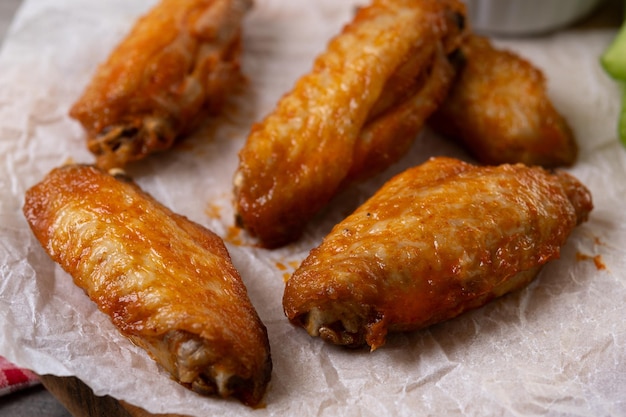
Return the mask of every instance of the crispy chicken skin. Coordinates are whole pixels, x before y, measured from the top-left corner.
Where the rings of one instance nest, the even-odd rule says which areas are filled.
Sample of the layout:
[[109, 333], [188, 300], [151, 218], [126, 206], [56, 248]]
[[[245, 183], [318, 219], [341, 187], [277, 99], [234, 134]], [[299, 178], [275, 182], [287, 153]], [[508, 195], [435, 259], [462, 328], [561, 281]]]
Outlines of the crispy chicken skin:
[[435, 130], [464, 144], [468, 151], [481, 163], [495, 165], [506, 163], [523, 163], [527, 165], [539, 165], [547, 168], [572, 165], [576, 160], [578, 150], [574, 135], [567, 122], [557, 111], [547, 95], [545, 78], [541, 71], [523, 58], [509, 51], [494, 48], [488, 39], [473, 35], [468, 37], [461, 48], [465, 62], [446, 99], [430, 121]]
[[249, 406], [257, 405], [263, 396], [271, 374], [272, 365], [266, 329], [249, 300], [246, 289], [220, 237], [205, 228], [167, 209], [141, 190], [127, 178], [112, 176], [94, 167], [83, 165], [69, 165], [52, 170], [44, 180], [26, 192], [24, 213], [36, 237], [53, 260], [60, 264], [124, 335], [144, 349], [182, 385], [204, 395], [233, 396]]
[[452, 65], [448, 58], [459, 47], [463, 34], [465, 11], [463, 4], [454, 0], [374, 0], [370, 6], [359, 9], [355, 17], [315, 60], [312, 70], [298, 80], [292, 91], [283, 96], [272, 113], [252, 127], [246, 143], [239, 153], [240, 162], [234, 178], [234, 201], [237, 223], [259, 239], [261, 245], [270, 248], [283, 245], [298, 238], [307, 222], [349, 181], [373, 174], [385, 168], [399, 158], [422, 127], [426, 119], [443, 99], [453, 78]]
[[287, 282], [283, 299], [284, 313], [293, 324], [304, 327], [311, 336], [319, 336], [330, 343], [354, 347], [366, 344], [373, 350], [383, 345], [388, 332], [415, 330], [456, 316], [467, 310], [482, 306], [492, 299], [527, 285], [546, 262], [559, 257], [560, 249], [576, 225], [586, 220], [592, 206], [590, 193], [577, 179], [563, 172], [551, 173], [539, 167], [528, 167], [523, 164], [479, 167], [453, 159], [440, 157], [432, 159], [393, 178], [351, 215], [335, 227], [318, 247], [313, 250]]
[[241, 20], [252, 4], [252, 0], [162, 0], [136, 23], [133, 29], [97, 70], [95, 75], [83, 94], [70, 110], [70, 115], [81, 123], [87, 132], [89, 149], [96, 157], [97, 165], [105, 169], [124, 166], [129, 162], [141, 159], [152, 153], [170, 148], [176, 140], [190, 131], [202, 116], [219, 111], [224, 99], [241, 79], [239, 64], [241, 45]]

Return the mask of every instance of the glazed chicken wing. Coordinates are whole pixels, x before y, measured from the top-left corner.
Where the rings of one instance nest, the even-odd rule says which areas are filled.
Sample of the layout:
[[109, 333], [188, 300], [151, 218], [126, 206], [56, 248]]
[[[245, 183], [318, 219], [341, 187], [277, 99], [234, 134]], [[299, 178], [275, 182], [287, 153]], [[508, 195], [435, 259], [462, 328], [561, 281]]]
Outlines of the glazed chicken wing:
[[351, 215], [336, 226], [318, 247], [313, 250], [287, 282], [283, 299], [284, 313], [293, 324], [304, 327], [311, 336], [318, 336], [331, 343], [349, 346], [369, 345], [373, 350], [384, 344], [388, 332], [415, 330], [456, 316], [467, 310], [479, 307], [496, 297], [523, 287], [533, 279], [545, 263], [559, 257], [560, 249], [576, 225], [586, 220], [592, 206], [590, 192], [577, 180], [564, 172], [550, 173], [539, 167], [528, 167], [521, 164], [492, 167], [478, 167], [450, 158], [434, 158], [393, 178]]
[[168, 149], [174, 142], [193, 128], [202, 116], [219, 110], [226, 96], [241, 78], [239, 63], [241, 44], [241, 21], [253, 0], [161, 0], [152, 10], [138, 21], [130, 33], [99, 68], [82, 96], [71, 108], [70, 115], [82, 124], [88, 134], [88, 148], [96, 157], [98, 165], [102, 168], [122, 167], [129, 162], [141, 159], [151, 153]]
[[263, 396], [270, 378], [272, 366], [266, 329], [249, 300], [246, 289], [220, 237], [182, 216], [175, 214], [160, 204], [127, 179], [111, 176], [94, 167], [79, 165], [69, 165], [54, 170], [40, 183], [28, 190], [25, 200], [24, 213], [36, 237], [53, 260], [60, 264], [124, 335], [144, 349], [180, 383], [198, 393], [207, 395], [232, 396], [251, 406], [258, 404]]
[[552, 167], [572, 165], [576, 161], [578, 148], [572, 131], [567, 122], [557, 111], [547, 95], [545, 79], [541, 71], [519, 56], [511, 52], [494, 48], [488, 39], [473, 35], [469, 36], [461, 48], [465, 60], [446, 100], [430, 120], [430, 124], [443, 135], [459, 140], [476, 159], [485, 164], [519, 163]]
[[449, 56], [456, 50], [462, 38], [465, 12], [463, 4], [454, 0], [374, 0], [371, 5], [360, 9], [353, 20], [329, 44], [326, 50], [315, 60], [312, 71], [298, 80], [294, 88], [279, 101], [274, 111], [253, 127], [245, 145], [239, 154], [240, 162], [234, 178], [235, 207], [238, 223], [259, 239], [264, 247], [275, 247], [288, 243], [299, 237], [306, 222], [330, 200], [346, 182], [375, 174], [399, 158], [422, 127], [426, 119], [443, 99], [453, 78], [453, 71]]

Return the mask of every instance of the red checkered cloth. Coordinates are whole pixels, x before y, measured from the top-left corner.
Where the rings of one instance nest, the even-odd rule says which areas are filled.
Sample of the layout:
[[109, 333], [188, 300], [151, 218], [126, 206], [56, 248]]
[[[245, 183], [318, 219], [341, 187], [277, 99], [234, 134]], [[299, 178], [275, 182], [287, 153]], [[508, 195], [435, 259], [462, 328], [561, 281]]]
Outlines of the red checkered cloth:
[[28, 370], [20, 368], [16, 366], [0, 355], [0, 396], [4, 395], [29, 387], [39, 384], [39, 380], [36, 374]]

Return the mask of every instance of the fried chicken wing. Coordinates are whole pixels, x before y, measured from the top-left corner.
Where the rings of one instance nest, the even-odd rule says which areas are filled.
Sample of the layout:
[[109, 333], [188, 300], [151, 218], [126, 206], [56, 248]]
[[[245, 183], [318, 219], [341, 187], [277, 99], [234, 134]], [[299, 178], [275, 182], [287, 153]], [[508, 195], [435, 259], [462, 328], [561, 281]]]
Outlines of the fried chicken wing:
[[577, 179], [563, 172], [551, 173], [539, 167], [528, 167], [522, 164], [481, 167], [448, 158], [434, 158], [394, 177], [351, 215], [335, 227], [318, 247], [313, 250], [287, 282], [283, 298], [284, 312], [291, 322], [306, 329], [311, 336], [318, 336], [331, 343], [349, 346], [369, 345], [373, 350], [384, 344], [388, 332], [415, 330], [456, 316], [468, 310], [482, 306], [492, 299], [527, 285], [547, 262], [559, 257], [560, 249], [576, 225], [586, 220], [592, 208], [591, 194]]
[[462, 143], [477, 160], [485, 164], [520, 163], [552, 167], [573, 165], [577, 157], [578, 147], [573, 133], [566, 120], [555, 108], [547, 95], [545, 79], [541, 71], [526, 60], [511, 52], [494, 48], [487, 38], [471, 35], [461, 48], [465, 61], [446, 99], [430, 121], [435, 130]]
[[277, 247], [297, 239], [306, 223], [349, 181], [373, 174], [385, 168], [401, 156], [439, 102], [443, 100], [452, 81], [452, 65], [448, 58], [460, 44], [463, 33], [465, 10], [463, 4], [454, 0], [374, 0], [370, 6], [359, 9], [355, 17], [315, 60], [312, 71], [299, 79], [294, 88], [279, 101], [274, 111], [253, 127], [244, 146], [239, 153], [240, 163], [234, 178], [235, 209], [238, 223], [266, 247]]
[[75, 284], [84, 290], [101, 311], [107, 314], [120, 332], [146, 351], [182, 385], [204, 395], [232, 396], [251, 406], [257, 405], [263, 396], [271, 374], [272, 365], [266, 329], [248, 298], [247, 291], [220, 237], [199, 225], [165, 208], [128, 179], [112, 176], [94, 167], [82, 165], [69, 165], [54, 170], [41, 182], [26, 192], [24, 213], [34, 234], [52, 259], [61, 265], [73, 278]]
[[[432, 65], [425, 74], [425, 79], [419, 90], [378, 117], [370, 117], [360, 133], [355, 144], [353, 158], [347, 176], [343, 181], [344, 185], [367, 179], [382, 171], [401, 158], [409, 149], [428, 118], [443, 102], [456, 72], [455, 65], [450, 61], [455, 59], [445, 55], [440, 47], [433, 58]], [[392, 87], [395, 82], [388, 82]]]
[[136, 23], [133, 29], [99, 68], [83, 94], [70, 110], [70, 115], [81, 123], [87, 132], [89, 150], [95, 154], [98, 166], [102, 168], [122, 167], [130, 162], [141, 159], [154, 152], [166, 150], [194, 127], [202, 116], [218, 111], [227, 95], [241, 78], [239, 63], [241, 44], [241, 20], [252, 4], [252, 0], [162, 0]]

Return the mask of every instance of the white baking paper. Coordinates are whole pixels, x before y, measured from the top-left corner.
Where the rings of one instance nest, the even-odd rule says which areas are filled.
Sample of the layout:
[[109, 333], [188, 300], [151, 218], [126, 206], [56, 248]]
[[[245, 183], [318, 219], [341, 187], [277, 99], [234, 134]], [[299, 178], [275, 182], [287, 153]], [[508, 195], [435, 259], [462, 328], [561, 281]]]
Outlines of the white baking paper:
[[254, 411], [234, 401], [201, 397], [175, 384], [145, 353], [127, 341], [61, 269], [50, 261], [30, 232], [21, 212], [24, 192], [55, 167], [69, 161], [92, 162], [81, 127], [67, 116], [68, 109], [80, 94], [96, 68], [153, 0], [26, 0], [12, 24], [0, 55], [0, 353], [19, 365], [43, 374], [76, 375], [99, 395], [107, 394], [155, 413], [177, 413], [195, 416], [222, 415], [287, 416], [484, 416], [489, 415], [626, 416], [626, 150], [617, 142], [618, 87], [601, 69], [597, 60], [617, 29], [578, 29], [538, 38], [495, 40], [498, 45], [516, 50], [544, 71], [555, 106], [568, 118], [577, 135], [581, 151], [578, 163], [569, 170], [592, 190], [595, 207], [588, 222], [576, 229], [558, 260], [550, 263], [529, 287], [451, 321], [418, 332], [391, 336], [385, 346], [374, 352], [346, 350], [329, 345], [290, 325], [283, 315], [281, 301], [285, 279], [334, 224], [351, 211], [391, 175], [437, 154], [468, 159], [459, 147], [425, 130], [417, 139], [409, 154], [389, 171], [342, 194], [311, 224], [301, 242], [273, 252], [250, 246], [245, 235], [232, 233], [231, 182], [240, 149], [252, 123], [271, 111], [275, 103], [311, 65], [312, 60], [350, 18], [358, 0], [259, 0], [246, 20], [243, 68], [249, 83], [232, 100], [222, 117], [207, 122], [194, 136], [167, 154], [152, 157], [128, 169], [140, 185], [165, 205], [223, 235], [260, 316], [268, 328], [274, 367], [265, 407]]

